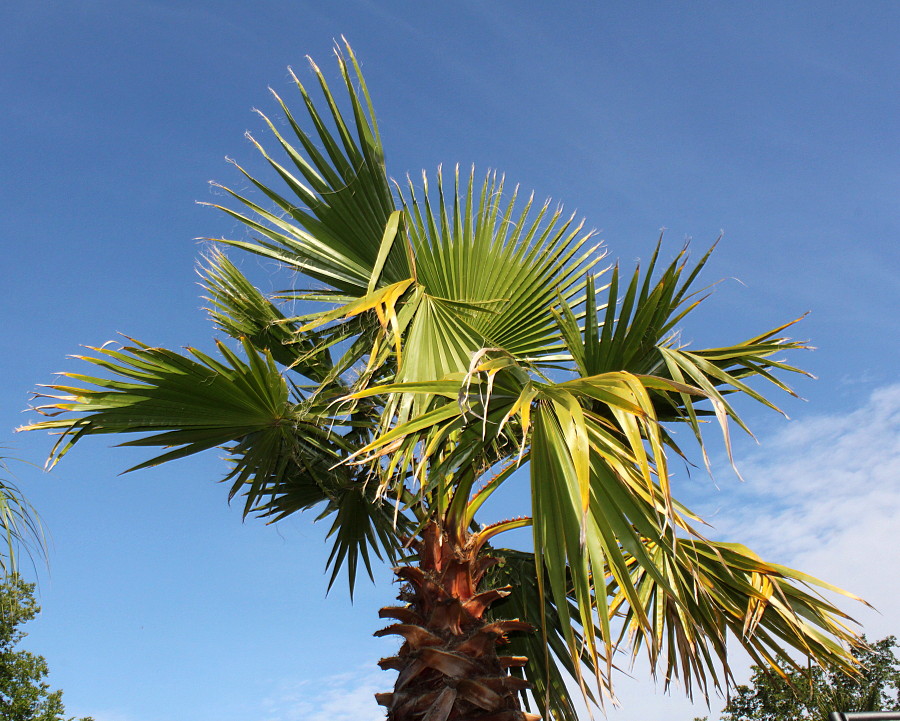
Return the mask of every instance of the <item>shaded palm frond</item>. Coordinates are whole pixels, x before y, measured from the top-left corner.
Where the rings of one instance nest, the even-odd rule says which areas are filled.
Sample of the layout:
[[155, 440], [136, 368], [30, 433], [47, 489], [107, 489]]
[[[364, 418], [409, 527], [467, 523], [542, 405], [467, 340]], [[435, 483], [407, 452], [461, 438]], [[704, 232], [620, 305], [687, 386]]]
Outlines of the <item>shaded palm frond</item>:
[[[512, 670], [531, 684], [531, 694], [522, 693], [522, 700], [528, 709], [532, 699], [542, 717], [559, 721], [579, 721], [578, 711], [573, 699], [572, 692], [579, 674], [578, 664], [592, 671], [591, 659], [585, 653], [578, 659], [573, 659], [563, 636], [554, 599], [548, 592], [547, 583], [538, 583], [534, 554], [510, 549], [490, 549], [491, 555], [501, 559], [501, 564], [489, 570], [487, 579], [491, 587], [511, 587], [513, 592], [490, 609], [490, 618], [518, 618], [537, 628], [546, 627], [546, 639], [541, 633], [522, 633], [511, 635], [508, 644], [502, 648], [505, 655], [528, 658], [523, 667]], [[580, 648], [586, 648], [580, 632], [576, 631], [576, 639]], [[588, 692], [589, 699], [594, 701], [594, 695]]]
[[327, 467], [340, 460], [341, 436], [321, 426], [319, 416], [310, 417], [309, 406], [290, 400], [289, 389], [268, 352], [255, 350], [246, 340], [243, 345], [246, 361], [220, 342], [221, 362], [193, 348], [188, 356], [138, 343], [122, 349], [93, 348], [95, 355], [79, 357], [103, 370], [114, 378], [63, 373], [79, 385], [53, 385], [39, 397], [49, 401], [36, 409], [51, 419], [27, 425], [22, 430], [42, 429], [61, 432], [52, 452], [49, 464], [54, 465], [80, 440], [89, 435], [121, 433], [142, 435], [121, 445], [160, 447], [168, 450], [128, 470], [137, 470], [216, 447], [228, 447], [235, 462], [227, 478], [233, 481], [232, 496], [240, 492], [246, 493], [248, 513], [266, 495], [275, 492], [299, 461], [311, 456]]
[[325, 339], [316, 334], [307, 334], [299, 339], [296, 333], [297, 324], [292, 322], [241, 273], [221, 251], [214, 249], [207, 255], [206, 264], [200, 269], [209, 304], [209, 313], [216, 326], [236, 340], [247, 339], [254, 348], [269, 351], [275, 361], [319, 383], [328, 376], [333, 367]]

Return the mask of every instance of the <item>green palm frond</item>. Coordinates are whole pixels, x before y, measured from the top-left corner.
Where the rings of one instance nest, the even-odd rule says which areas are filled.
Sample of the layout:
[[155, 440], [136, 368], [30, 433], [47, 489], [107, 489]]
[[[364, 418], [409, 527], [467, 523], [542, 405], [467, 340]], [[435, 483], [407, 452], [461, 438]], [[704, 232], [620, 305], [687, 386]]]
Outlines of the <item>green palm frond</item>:
[[[643, 608], [634, 609], [620, 580], [610, 577], [609, 593], [611, 610], [622, 619], [621, 636], [633, 635], [632, 657], [644, 648], [653, 669], [663, 666], [666, 687], [674, 678], [681, 678], [689, 696], [692, 692], [692, 681], [707, 698], [710, 680], [716, 689], [723, 692], [730, 680], [726, 631], [755, 661], [784, 675], [786, 668], [799, 668], [791, 653], [798, 651], [823, 666], [853, 673], [854, 664], [846, 649], [855, 647], [860, 641], [847, 624], [853, 620], [820, 596], [803, 588], [816, 587], [862, 601], [853, 595], [790, 568], [765, 562], [744, 546], [695, 538], [679, 540], [677, 546], [669, 548], [644, 540], [646, 556], [668, 583], [661, 585], [642, 562], [626, 553], [626, 563], [632, 574], [625, 584], [637, 590]], [[651, 634], [637, 633], [638, 615], [652, 620]], [[720, 677], [717, 666], [722, 669], [725, 677]]]
[[274, 495], [290, 474], [297, 473], [298, 466], [315, 480], [317, 467], [329, 468], [341, 458], [341, 437], [321, 426], [319, 417], [303, 404], [290, 399], [288, 387], [269, 353], [257, 351], [246, 340], [243, 344], [246, 362], [220, 342], [221, 362], [195, 349], [189, 349], [192, 357], [140, 344], [116, 350], [106, 347], [92, 349], [97, 355], [80, 357], [119, 379], [64, 373], [80, 386], [54, 385], [40, 397], [50, 401], [36, 409], [50, 419], [25, 426], [23, 430], [41, 429], [62, 432], [51, 454], [51, 465], [59, 461], [79, 440], [90, 435], [120, 433], [142, 435], [121, 445], [131, 446], [157, 446], [168, 450], [128, 470], [140, 469], [216, 447], [227, 447], [234, 462], [227, 479], [232, 482], [231, 495], [246, 494], [246, 513]]
[[217, 344], [225, 362], [218, 361], [195, 349], [188, 349], [192, 357], [133, 341], [136, 345], [117, 350], [108, 347], [92, 348], [94, 356], [75, 356], [122, 380], [71, 373], [61, 373], [81, 386], [53, 385], [48, 388], [62, 395], [45, 392], [37, 396], [50, 402], [37, 407], [38, 412], [53, 419], [25, 426], [22, 430], [58, 430], [62, 432], [51, 453], [51, 466], [59, 461], [74, 444], [87, 435], [118, 433], [150, 434], [123, 445], [178, 447], [131, 469], [143, 468], [228, 443], [256, 433], [281, 433], [297, 423], [297, 405], [290, 401], [288, 388], [268, 353], [257, 351], [245, 341], [246, 363], [223, 344]]
[[[351, 49], [346, 46], [349, 63], [339, 51], [336, 56], [351, 109], [349, 119], [342, 111], [318, 67], [310, 63], [329, 111], [327, 117], [320, 114], [304, 84], [293, 75], [315, 133], [314, 137], [304, 131], [282, 99], [272, 91], [293, 135], [290, 141], [266, 115], [260, 113], [294, 170], [278, 162], [250, 135], [252, 142], [285, 185], [292, 197], [285, 197], [238, 167], [247, 179], [278, 209], [274, 213], [229, 188], [222, 188], [249, 210], [247, 215], [221, 205], [214, 205], [258, 234], [256, 241], [230, 240], [221, 241], [285, 264], [329, 286], [357, 296], [366, 290], [378, 257], [380, 242], [392, 211], [396, 210], [385, 170], [383, 150], [365, 84]], [[388, 284], [411, 276], [411, 270], [405, 249], [398, 243], [384, 262], [382, 278]]]
[[[295, 512], [326, 504], [323, 516], [337, 513], [335, 554], [331, 557], [334, 574], [346, 565], [352, 590], [360, 557], [371, 575], [369, 548], [395, 559], [398, 543], [393, 529], [394, 513], [375, 504], [363, 509], [362, 501], [372, 499], [362, 475], [340, 464], [355, 431], [344, 427], [352, 418], [329, 418], [328, 403], [293, 398], [269, 351], [260, 351], [243, 338], [245, 360], [221, 343], [218, 347], [224, 359], [218, 361], [195, 349], [189, 349], [190, 357], [139, 343], [122, 349], [94, 348], [96, 355], [80, 357], [121, 380], [65, 373], [80, 386], [55, 385], [42, 397], [50, 401], [37, 409], [52, 419], [28, 425], [23, 430], [44, 429], [62, 432], [51, 457], [54, 464], [85, 436], [115, 433], [141, 434], [121, 445], [163, 447], [165, 452], [128, 470], [136, 470], [217, 447], [226, 449], [231, 468], [224, 480], [230, 484], [230, 497], [244, 496], [244, 511], [277, 520]], [[341, 530], [342, 520], [360, 524]], [[220, 263], [217, 268], [225, 273], [229, 266]]]
[[[652, 396], [656, 418], [661, 422], [687, 422], [692, 430], [709, 467], [700, 427], [702, 417], [715, 415], [724, 434], [729, 455], [731, 451], [727, 417], [749, 434], [749, 429], [726, 396], [737, 392], [779, 412], [779, 408], [749, 382], [758, 378], [796, 397], [793, 390], [774, 373], [781, 372], [810, 375], [800, 369], [774, 357], [781, 352], [808, 348], [807, 344], [778, 335], [798, 321], [792, 321], [746, 341], [725, 347], [705, 349], [690, 349], [679, 344], [679, 323], [707, 297], [691, 288], [715, 247], [711, 248], [691, 267], [686, 247], [654, 278], [660, 247], [659, 242], [646, 269], [636, 268], [623, 295], [619, 297], [619, 269], [614, 267], [604, 308], [598, 306], [594, 279], [588, 276], [584, 318], [581, 323], [572, 308], [564, 302], [554, 310], [559, 330], [579, 375], [587, 377], [616, 370], [659, 377], [693, 389], [674, 392], [660, 388], [653, 389]], [[685, 455], [668, 434], [665, 444], [681, 455]], [[703, 401], [712, 403], [712, 409], [703, 406]]]
[[[599, 632], [586, 637], [587, 652], [595, 666], [599, 666], [600, 644], [610, 676], [614, 642], [603, 578], [607, 572], [620, 579], [628, 576], [621, 557], [621, 545], [640, 555], [638, 534], [645, 533], [662, 543], [677, 527], [689, 526], [676, 511], [668, 484], [663, 443], [646, 388], [636, 376], [609, 373], [597, 377], [583, 388], [561, 386], [544, 390], [532, 411], [533, 421], [530, 455], [534, 540], [539, 575], [545, 572], [558, 610], [572, 594], [577, 613], [573, 618], [561, 610], [560, 622], [572, 655], [579, 655], [573, 624], [591, 629], [596, 615]], [[582, 407], [579, 396], [595, 400], [603, 398], [612, 420], [593, 414]], [[640, 611], [637, 595], [624, 583], [623, 588]], [[639, 628], [648, 630], [649, 620], [641, 617]]]
[[[777, 370], [808, 375], [809, 373], [771, 357], [775, 353], [808, 348], [805, 343], [776, 335], [800, 320], [799, 318], [761, 335], [730, 347], [693, 350], [677, 347], [672, 344], [662, 345], [660, 349], [666, 368], [660, 375], [696, 385], [704, 391], [707, 397], [716, 399], [730, 418], [749, 434], [749, 430], [727, 400], [726, 394], [738, 392], [778, 412], [784, 413], [769, 400], [745, 381], [754, 377], [762, 378], [778, 388], [792, 395], [797, 396], [785, 383], [772, 374]], [[689, 399], [682, 399], [693, 425], [693, 405]]]
[[255, 348], [269, 351], [275, 361], [319, 383], [327, 377], [332, 368], [331, 358], [325, 338], [310, 333], [298, 338], [296, 332], [297, 324], [289, 321], [279, 309], [254, 286], [220, 250], [214, 248], [207, 256], [205, 265], [201, 269], [201, 276], [208, 295], [206, 299], [210, 304], [209, 313], [216, 326], [236, 340], [245, 339]]
[[417, 282], [424, 287], [430, 302], [427, 320], [413, 324], [405, 341], [410, 350], [399, 377], [401, 381], [438, 379], [449, 373], [467, 370], [471, 356], [482, 348], [500, 348], [520, 359], [545, 358], [562, 352], [550, 307], [558, 297], [571, 302], [584, 287], [583, 274], [603, 259], [596, 245], [588, 245], [594, 233], [583, 229], [583, 222], [574, 224], [574, 217], [565, 218], [559, 208], [551, 213], [548, 202], [533, 213], [533, 199], [517, 204], [517, 190], [506, 199], [503, 179], [488, 173], [478, 191], [472, 170], [466, 186], [462, 188], [457, 168], [452, 195], [445, 192], [442, 173], [438, 172], [435, 198], [424, 175], [421, 201], [411, 181], [402, 201], [407, 215], [407, 230], [415, 255]]
[[398, 512], [394, 504], [387, 499], [375, 497], [375, 484], [358, 483], [351, 486], [346, 486], [334, 494], [318, 520], [334, 517], [327, 536], [334, 539], [327, 564], [331, 571], [328, 588], [332, 587], [341, 569], [346, 565], [350, 594], [352, 599], [361, 558], [370, 580], [374, 581], [370, 549], [380, 561], [386, 560], [395, 566], [402, 553], [402, 538], [412, 531], [413, 525], [406, 515]]
[[662, 366], [657, 346], [670, 339], [679, 322], [703, 300], [689, 290], [708, 259], [712, 249], [705, 254], [684, 277], [688, 262], [687, 247], [679, 253], [653, 282], [662, 241], [661, 237], [646, 269], [636, 268], [623, 295], [619, 297], [620, 284], [619, 267], [614, 266], [607, 292], [608, 300], [604, 307], [598, 307], [594, 278], [588, 279], [583, 328], [579, 326], [569, 303], [562, 302], [558, 314], [558, 324], [580, 375], [591, 376], [618, 370], [627, 370], [633, 373], [657, 375]]
[[9, 479], [13, 476], [7, 458], [0, 455], [0, 533], [3, 537], [0, 546], [0, 572], [1, 576], [12, 576], [17, 573], [18, 561], [22, 551], [33, 558], [37, 556], [45, 556], [46, 548], [43, 526], [36, 510], [28, 501], [17, 486]]

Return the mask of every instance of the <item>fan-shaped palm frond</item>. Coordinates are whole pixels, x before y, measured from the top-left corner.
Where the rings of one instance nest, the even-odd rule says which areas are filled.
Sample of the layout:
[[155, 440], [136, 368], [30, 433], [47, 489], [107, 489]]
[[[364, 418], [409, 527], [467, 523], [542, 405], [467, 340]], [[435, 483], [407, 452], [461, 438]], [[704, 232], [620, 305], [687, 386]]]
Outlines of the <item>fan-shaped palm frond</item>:
[[[234, 191], [223, 187], [228, 194], [242, 203], [250, 214], [246, 215], [221, 205], [216, 206], [259, 234], [257, 241], [227, 240], [222, 242], [287, 264], [312, 278], [349, 294], [358, 295], [366, 289], [378, 256], [379, 241], [395, 207], [385, 169], [383, 151], [366, 86], [351, 49], [347, 46], [352, 72], [343, 56], [338, 53], [338, 62], [352, 110], [350, 122], [342, 113], [322, 74], [313, 63], [312, 67], [328, 107], [328, 117], [320, 114], [304, 85], [292, 74], [316, 133], [315, 139], [304, 131], [282, 99], [272, 91], [293, 135], [292, 141], [300, 144], [302, 151], [295, 148], [266, 115], [259, 113], [293, 166], [293, 171], [275, 160], [252, 136], [248, 136], [294, 197], [287, 199], [240, 168], [245, 177], [277, 207], [274, 213]], [[386, 260], [382, 275], [386, 284], [410, 277], [411, 271], [405, 251], [398, 245]]]

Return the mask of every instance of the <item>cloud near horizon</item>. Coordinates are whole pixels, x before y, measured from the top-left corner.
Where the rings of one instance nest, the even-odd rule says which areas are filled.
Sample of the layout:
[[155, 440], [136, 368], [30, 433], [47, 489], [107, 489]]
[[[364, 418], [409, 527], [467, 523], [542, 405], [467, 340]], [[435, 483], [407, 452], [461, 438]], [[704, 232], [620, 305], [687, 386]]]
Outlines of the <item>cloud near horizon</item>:
[[373, 661], [372, 668], [362, 667], [348, 673], [284, 684], [269, 698], [263, 702], [264, 713], [259, 717], [263, 721], [383, 721], [385, 715], [383, 709], [375, 703], [374, 693], [390, 690], [393, 678], [379, 671]]

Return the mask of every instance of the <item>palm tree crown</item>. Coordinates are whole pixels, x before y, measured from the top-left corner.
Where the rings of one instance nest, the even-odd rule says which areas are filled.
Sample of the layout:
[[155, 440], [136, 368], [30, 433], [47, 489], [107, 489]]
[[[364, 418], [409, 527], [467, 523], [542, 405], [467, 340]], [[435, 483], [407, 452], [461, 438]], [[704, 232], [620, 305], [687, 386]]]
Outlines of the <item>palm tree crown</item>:
[[[350, 47], [337, 56], [347, 99], [342, 109], [316, 65], [312, 66], [324, 98], [323, 113], [298, 79], [309, 133], [275, 92], [285, 124], [262, 116], [284, 160], [250, 138], [283, 185], [281, 192], [237, 167], [266, 200], [257, 201], [220, 185], [235, 204], [217, 207], [249, 228], [252, 238], [217, 242], [279, 262], [307, 277], [312, 287], [283, 293], [274, 300], [305, 301], [317, 309], [303, 316], [288, 316], [249, 282], [219, 248], [208, 253], [202, 272], [213, 322], [237, 343], [217, 342], [220, 358], [190, 348], [185, 354], [134, 342], [120, 349], [96, 348], [82, 358], [100, 369], [100, 376], [66, 373], [73, 381], [52, 386], [39, 410], [50, 417], [27, 428], [62, 431], [50, 457], [54, 463], [87, 434], [136, 433], [126, 444], [165, 449], [138, 469], [218, 446], [228, 449], [230, 497], [243, 496], [245, 511], [274, 520], [312, 508], [331, 521], [331, 584], [345, 567], [352, 592], [361, 561], [371, 575], [372, 558], [389, 560], [404, 583], [399, 605], [381, 611], [396, 622], [379, 632], [403, 637], [400, 652], [380, 665], [400, 671], [392, 693], [378, 695], [390, 719], [537, 719], [519, 705], [533, 703], [542, 717], [575, 720], [567, 678], [599, 700], [610, 690], [616, 649], [647, 654], [653, 668], [704, 693], [730, 684], [725, 640], [730, 635], [758, 662], [780, 669], [793, 664], [790, 651], [851, 671], [854, 638], [838, 608], [809, 590], [809, 585], [838, 590], [801, 573], [763, 560], [742, 545], [709, 541], [699, 532], [700, 518], [673, 498], [669, 459], [684, 455], [670, 429], [686, 425], [702, 450], [701, 424], [708, 415], [727, 436], [731, 422], [746, 430], [729, 398], [737, 393], [776, 408], [750, 381], [791, 392], [777, 374], [802, 372], [774, 356], [804, 346], [781, 335], [790, 323], [728, 347], [689, 349], [679, 343], [678, 326], [704, 297], [693, 287], [709, 253], [691, 266], [685, 249], [667, 264], [657, 257], [628, 275], [606, 265], [591, 232], [559, 209], [517, 197], [495, 173], [477, 180], [474, 171], [393, 184], [386, 174], [381, 141], [363, 77]], [[477, 519], [485, 501], [515, 474], [529, 477], [530, 515], [485, 525]], [[501, 533], [524, 526], [532, 528], [532, 547], [515, 551], [496, 545]]]

